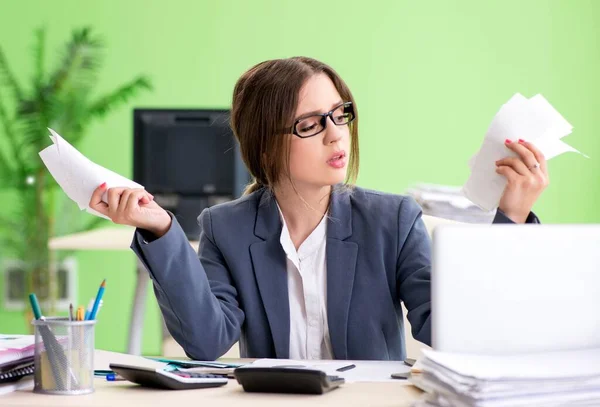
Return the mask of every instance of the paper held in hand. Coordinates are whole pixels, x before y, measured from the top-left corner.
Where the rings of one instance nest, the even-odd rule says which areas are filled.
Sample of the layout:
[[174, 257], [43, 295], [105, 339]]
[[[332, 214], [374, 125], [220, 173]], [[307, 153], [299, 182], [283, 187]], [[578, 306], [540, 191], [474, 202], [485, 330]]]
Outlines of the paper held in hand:
[[506, 139], [513, 141], [524, 139], [533, 144], [543, 153], [547, 160], [566, 152], [580, 152], [560, 139], [571, 133], [573, 127], [554, 108], [542, 95], [538, 94], [529, 99], [518, 93], [503, 105], [490, 124], [480, 149], [468, 162], [472, 173], [463, 187], [463, 192], [467, 198], [483, 209], [489, 211], [497, 208], [507, 181], [502, 175], [496, 173], [495, 161], [511, 156], [518, 156], [503, 144]]
[[[48, 129], [51, 134], [52, 145], [41, 151], [39, 155], [51, 174], [69, 198], [76, 202], [80, 209], [100, 217], [106, 218], [105, 216], [90, 208], [89, 204], [93, 191], [103, 183], [107, 183], [108, 188], [120, 187], [135, 188], [144, 188], [143, 186], [101, 166], [96, 164], [87, 158], [52, 129]], [[107, 203], [106, 192], [101, 199]]]

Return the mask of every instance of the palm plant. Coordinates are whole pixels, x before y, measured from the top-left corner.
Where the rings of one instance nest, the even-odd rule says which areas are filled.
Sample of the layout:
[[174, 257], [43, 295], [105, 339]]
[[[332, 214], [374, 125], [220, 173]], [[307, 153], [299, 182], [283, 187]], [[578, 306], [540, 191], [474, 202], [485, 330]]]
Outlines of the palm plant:
[[[57, 295], [57, 278], [48, 247], [48, 239], [55, 235], [58, 226], [56, 221], [58, 213], [62, 224], [66, 218], [66, 208], [75, 208], [73, 202], [61, 209], [57, 205], [64, 197], [37, 154], [50, 143], [48, 128], [53, 128], [72, 144], [77, 146], [91, 123], [106, 116], [117, 107], [124, 104], [143, 90], [151, 90], [150, 80], [145, 76], [138, 76], [105, 95], [94, 97], [93, 93], [102, 64], [102, 57], [105, 46], [102, 40], [87, 27], [75, 30], [63, 49], [57, 66], [47, 71], [45, 64], [46, 50], [44, 29], [38, 29], [35, 34], [34, 51], [34, 73], [31, 83], [26, 87], [21, 86], [9, 65], [3, 51], [0, 46], [0, 192], [10, 197], [10, 205], [0, 204], [0, 229], [2, 236], [2, 254], [22, 260], [25, 267], [27, 292], [37, 292], [53, 311]], [[70, 232], [88, 230], [98, 225], [103, 219], [85, 217], [87, 223], [83, 224], [83, 215], [77, 213], [80, 222], [68, 222], [68, 231], [63, 226], [61, 232]]]

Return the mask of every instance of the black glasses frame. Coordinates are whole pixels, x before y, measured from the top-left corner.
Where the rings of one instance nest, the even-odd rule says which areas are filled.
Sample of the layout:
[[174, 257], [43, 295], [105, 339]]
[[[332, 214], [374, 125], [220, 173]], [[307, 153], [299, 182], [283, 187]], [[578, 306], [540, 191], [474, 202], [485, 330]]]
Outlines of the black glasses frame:
[[[319, 134], [325, 130], [327, 125], [327, 118], [330, 118], [332, 123], [338, 126], [348, 125], [354, 121], [356, 117], [353, 106], [352, 102], [346, 102], [337, 106], [327, 113], [311, 115], [303, 118], [297, 119], [293, 124], [291, 133], [300, 138], [308, 138], [313, 137]], [[303, 136], [298, 133], [297, 128], [297, 124], [311, 117], [317, 117], [320, 116], [320, 124], [322, 129], [316, 133], [309, 136]], [[344, 107], [344, 113], [351, 113], [352, 117], [347, 123], [336, 124], [332, 114], [342, 106]]]

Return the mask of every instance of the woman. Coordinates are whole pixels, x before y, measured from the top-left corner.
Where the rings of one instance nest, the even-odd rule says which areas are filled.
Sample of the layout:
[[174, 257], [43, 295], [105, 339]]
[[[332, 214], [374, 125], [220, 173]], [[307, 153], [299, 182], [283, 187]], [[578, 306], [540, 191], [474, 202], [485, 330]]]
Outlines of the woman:
[[[197, 255], [191, 248], [175, 217], [158, 206], [146, 190], [109, 188], [106, 203], [101, 200], [107, 184], [100, 185], [91, 198], [90, 206], [118, 223], [138, 227], [131, 246], [150, 273], [159, 304], [171, 334], [191, 358], [213, 361], [239, 340], [242, 357], [310, 359], [401, 359], [405, 358], [401, 301], [406, 304], [414, 338], [430, 344], [430, 241], [421, 218], [421, 210], [412, 198], [373, 191], [351, 186], [357, 176], [359, 155], [356, 105], [348, 87], [332, 68], [314, 59], [300, 57], [262, 62], [243, 74], [234, 88], [231, 123], [245, 162], [254, 180], [242, 198], [204, 210], [199, 218], [200, 244]], [[494, 223], [538, 222], [529, 210], [547, 184], [546, 162], [540, 152], [528, 142], [507, 140], [506, 146], [520, 157], [497, 161], [497, 172], [508, 179]]]

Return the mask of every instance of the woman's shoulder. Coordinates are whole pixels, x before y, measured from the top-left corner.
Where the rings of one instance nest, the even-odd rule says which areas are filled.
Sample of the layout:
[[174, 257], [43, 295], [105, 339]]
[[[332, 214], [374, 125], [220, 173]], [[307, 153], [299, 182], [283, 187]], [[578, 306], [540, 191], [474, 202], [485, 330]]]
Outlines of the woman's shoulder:
[[422, 208], [412, 196], [392, 193], [356, 187], [350, 193], [352, 205], [352, 214], [353, 224], [360, 227], [360, 230], [372, 230], [389, 237], [393, 242], [395, 238], [399, 242], [404, 242], [407, 237], [415, 227], [421, 228], [425, 225], [418, 220], [422, 218]]
[[226, 217], [230, 219], [242, 216], [247, 216], [255, 212], [262, 195], [262, 189], [246, 195], [244, 195], [236, 199], [231, 200], [213, 205], [209, 209], [212, 217]]
[[246, 236], [252, 236], [255, 224], [258, 202], [261, 195], [255, 192], [236, 199], [216, 204], [208, 208], [204, 209], [197, 219], [201, 230], [205, 231], [213, 238], [215, 242], [229, 241], [233, 238], [240, 238]]

